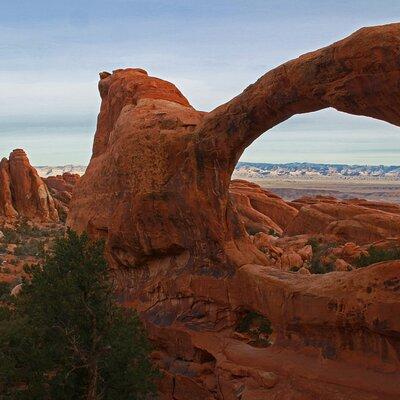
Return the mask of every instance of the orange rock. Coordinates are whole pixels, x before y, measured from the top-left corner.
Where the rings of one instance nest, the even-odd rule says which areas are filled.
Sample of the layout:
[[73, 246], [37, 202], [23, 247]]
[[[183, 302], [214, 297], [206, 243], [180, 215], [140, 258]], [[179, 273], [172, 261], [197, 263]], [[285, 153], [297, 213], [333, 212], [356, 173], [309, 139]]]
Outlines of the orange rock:
[[4, 219], [7, 221], [17, 218], [18, 214], [17, 210], [14, 208], [11, 189], [11, 182], [9, 165], [9, 161], [5, 158], [3, 158], [0, 163], [0, 218]]
[[42, 222], [58, 221], [58, 214], [52, 197], [43, 181], [39, 176], [34, 168], [30, 164], [25, 152], [20, 149], [16, 149], [10, 155], [9, 160], [3, 159], [0, 164], [0, 219], [6, 222], [14, 221], [19, 217], [24, 217], [30, 220]]
[[255, 183], [248, 182], [244, 180], [232, 180], [229, 189], [231, 196], [237, 194], [248, 197], [251, 207], [272, 220], [279, 228], [279, 229], [272, 227], [277, 233], [281, 233], [284, 228], [290, 223], [297, 214], [297, 210], [290, 205], [278, 196], [263, 189]]
[[18, 296], [19, 294], [22, 290], [22, 286], [23, 286], [21, 282], [20, 284], [19, 284], [12, 288], [11, 292], [10, 293], [11, 296]]
[[[103, 72], [100, 74], [99, 91], [103, 101], [100, 112], [93, 150], [93, 156], [99, 155], [105, 151], [109, 143], [112, 130], [125, 105], [136, 105], [140, 102], [145, 102], [150, 99], [149, 105], [152, 99], [175, 103], [186, 107], [190, 106], [187, 100], [175, 86], [167, 82], [157, 78], [149, 77], [145, 70], [137, 68], [129, 68], [124, 70], [120, 69], [113, 71], [112, 74]], [[165, 119], [164, 126], [165, 129], [174, 127], [173, 121], [167, 122]]]
[[72, 197], [72, 193], [75, 186], [80, 178], [80, 174], [74, 174], [66, 172], [62, 174], [64, 175], [51, 176], [44, 179], [45, 182], [50, 191], [50, 192], [54, 199], [58, 200], [61, 204], [57, 205], [62, 208], [63, 208], [66, 213], [68, 210], [69, 203]]
[[74, 174], [66, 172], [61, 175], [54, 176], [50, 176], [44, 179], [46, 184], [50, 190], [53, 190], [59, 192], [67, 192], [72, 195], [73, 188], [80, 179], [80, 174]]
[[[399, 24], [361, 29], [347, 38], [332, 45], [300, 57], [270, 71], [239, 95], [226, 104], [205, 115], [193, 109], [175, 86], [162, 80], [148, 76], [145, 71], [138, 69], [116, 70], [111, 75], [103, 73], [99, 85], [102, 100], [92, 159], [85, 175], [78, 184], [68, 224], [79, 230], [87, 229], [93, 234], [107, 238], [108, 253], [116, 265], [142, 264], [154, 257], [189, 250], [197, 259], [210, 258], [219, 263], [233, 265], [243, 263], [243, 252], [236, 254], [235, 247], [247, 247], [246, 256], [248, 263], [262, 257], [251, 244], [229, 197], [230, 177], [238, 159], [248, 144], [269, 129], [293, 115], [333, 107], [345, 112], [373, 117], [400, 124], [400, 119], [394, 111], [400, 103], [396, 90]], [[377, 210], [371, 225], [371, 235], [365, 235], [364, 222], [370, 221], [371, 214], [354, 221], [339, 220], [324, 208], [320, 210], [307, 207], [312, 211], [304, 218], [300, 214], [284, 229], [288, 234], [321, 232], [318, 228], [325, 228], [326, 233], [339, 234], [347, 238], [356, 235], [359, 243], [378, 238], [399, 228], [394, 220], [388, 230], [386, 214]], [[346, 205], [350, 217], [355, 215], [351, 208], [373, 211], [365, 207]], [[372, 229], [376, 221], [380, 229]]]
[[311, 275], [311, 273], [308, 268], [307, 268], [303, 266], [304, 267], [302, 267], [298, 270], [298, 274], [299, 273], [303, 275]]
[[334, 256], [334, 257], [338, 257], [351, 264], [352, 263], [356, 260], [362, 255], [367, 254], [366, 250], [352, 242], [348, 242], [343, 245], [344, 246], [339, 246], [335, 248], [331, 249], [331, 250], [330, 254]]
[[[400, 234], [397, 208], [320, 198], [289, 204], [249, 184], [230, 182], [232, 171], [245, 148], [264, 132], [294, 115], [330, 107], [353, 114], [371, 116], [400, 126], [399, 66], [400, 46], [400, 24], [360, 29], [348, 38], [288, 62], [269, 72], [235, 98], [206, 115], [193, 109], [173, 84], [148, 76], [143, 70], [133, 69], [102, 73], [99, 88], [102, 101], [91, 161], [86, 173], [77, 184], [70, 205], [68, 224], [75, 229], [106, 239], [106, 254], [113, 268], [122, 303], [139, 310], [152, 340], [171, 362], [162, 364], [166, 373], [165, 391], [173, 398], [213, 398], [221, 400], [268, 398], [379, 400], [399, 398], [400, 363], [398, 353], [400, 338], [399, 262], [378, 264], [359, 270], [308, 275], [289, 273], [268, 265], [272, 260], [257, 245], [263, 242], [272, 255], [272, 246], [281, 250], [284, 269], [303, 264], [308, 238], [320, 235], [328, 240], [362, 244]], [[245, 312], [262, 316], [271, 322], [274, 333], [271, 342], [258, 347], [239, 339], [234, 333]], [[287, 235], [300, 237], [269, 240], [247, 234], [246, 225], [259, 227], [277, 225]], [[270, 380], [257, 378], [249, 369], [260, 371], [264, 377], [273, 372], [279, 381], [273, 387]], [[213, 371], [210, 375], [200, 367], [204, 364]], [[215, 376], [215, 387], [209, 383], [209, 375]], [[234, 366], [233, 371], [223, 368], [228, 362]]]
[[352, 241], [358, 244], [364, 244], [400, 234], [400, 215], [396, 213], [391, 213], [368, 207], [356, 205], [343, 201], [329, 202], [321, 201], [310, 205], [306, 205], [300, 208], [299, 213], [287, 227], [284, 234], [290, 236], [304, 234], [323, 234], [334, 235], [343, 240]]
[[337, 271], [348, 271], [352, 270], [352, 266], [344, 260], [342, 259], [336, 259], [334, 263], [334, 270]]
[[302, 258], [299, 254], [295, 252], [290, 252], [288, 251], [283, 253], [280, 260], [280, 268], [284, 271], [289, 271], [294, 268], [298, 269], [302, 267], [303, 263], [303, 259]]
[[279, 234], [280, 235], [283, 231], [281, 227], [277, 224], [268, 216], [260, 212], [253, 207], [250, 200], [248, 196], [244, 194], [230, 190], [230, 198], [233, 205], [235, 209], [244, 225], [246, 230], [250, 235], [254, 235], [259, 232]]
[[311, 245], [307, 245], [305, 246], [296, 252], [301, 256], [301, 257], [303, 261], [311, 261], [313, 254], [312, 248]]

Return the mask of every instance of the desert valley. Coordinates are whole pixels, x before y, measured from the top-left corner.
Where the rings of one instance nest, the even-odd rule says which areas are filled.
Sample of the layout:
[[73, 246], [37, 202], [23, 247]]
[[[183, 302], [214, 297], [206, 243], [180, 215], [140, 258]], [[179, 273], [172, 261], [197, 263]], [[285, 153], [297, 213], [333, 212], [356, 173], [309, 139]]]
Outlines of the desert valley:
[[135, 67], [100, 73], [99, 89], [101, 104], [89, 167], [53, 168], [33, 168], [25, 151], [18, 148], [0, 162], [0, 296], [11, 293], [16, 297], [23, 288], [24, 266], [42, 262], [53, 241], [69, 228], [105, 242], [105, 256], [115, 280], [118, 301], [125, 307], [137, 309], [152, 344], [151, 360], [163, 374], [157, 383], [158, 398], [168, 400], [383, 400], [400, 399], [400, 190], [395, 174], [370, 180], [332, 171], [333, 177], [310, 177], [310, 173], [295, 177], [286, 170], [274, 175], [259, 167], [237, 164], [242, 153], [253, 140], [291, 116], [330, 107], [352, 114], [365, 115], [400, 126], [400, 23], [361, 29], [347, 38], [286, 63], [270, 71], [229, 102], [208, 113], [197, 111], [173, 83], [150, 76], [146, 71]]

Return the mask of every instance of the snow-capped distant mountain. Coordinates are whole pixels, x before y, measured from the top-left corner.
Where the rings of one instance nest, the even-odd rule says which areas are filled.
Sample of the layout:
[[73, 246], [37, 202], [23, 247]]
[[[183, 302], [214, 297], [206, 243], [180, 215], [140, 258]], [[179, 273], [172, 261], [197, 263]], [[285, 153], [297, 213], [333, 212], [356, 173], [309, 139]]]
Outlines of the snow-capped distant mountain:
[[296, 177], [311, 178], [316, 177], [357, 178], [364, 179], [371, 178], [400, 179], [400, 166], [382, 166], [334, 164], [295, 163], [279, 164], [259, 163], [239, 162], [236, 167], [234, 173], [235, 178], [254, 179], [280, 177]]
[[[382, 166], [335, 164], [294, 163], [280, 164], [261, 163], [239, 162], [236, 167], [233, 176], [235, 178], [250, 179], [256, 179], [280, 177], [304, 178], [309, 179], [323, 177], [342, 178], [347, 179], [351, 178], [368, 179], [378, 179], [382, 178], [387, 179], [400, 180], [400, 166]], [[82, 165], [67, 165], [63, 166], [39, 166], [35, 167], [41, 177], [46, 177], [56, 175], [60, 175], [66, 172], [75, 173], [83, 175], [87, 167]]]
[[87, 167], [86, 166], [78, 165], [65, 165], [63, 166], [37, 166], [35, 167], [38, 172], [39, 176], [43, 177], [43, 178], [51, 176], [60, 175], [67, 172], [76, 174], [83, 175]]

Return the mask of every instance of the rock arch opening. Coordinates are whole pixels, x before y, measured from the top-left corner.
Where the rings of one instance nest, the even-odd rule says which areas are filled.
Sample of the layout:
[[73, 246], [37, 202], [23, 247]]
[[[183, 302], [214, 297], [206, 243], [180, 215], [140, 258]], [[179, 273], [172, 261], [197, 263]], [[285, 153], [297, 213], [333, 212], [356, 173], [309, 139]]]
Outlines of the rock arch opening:
[[254, 164], [261, 163], [277, 164], [298, 163], [364, 165], [395, 165], [399, 164], [400, 144], [400, 138], [398, 127], [386, 122], [368, 117], [351, 115], [329, 108], [311, 113], [297, 115], [278, 125], [259, 137], [246, 148], [238, 163]]

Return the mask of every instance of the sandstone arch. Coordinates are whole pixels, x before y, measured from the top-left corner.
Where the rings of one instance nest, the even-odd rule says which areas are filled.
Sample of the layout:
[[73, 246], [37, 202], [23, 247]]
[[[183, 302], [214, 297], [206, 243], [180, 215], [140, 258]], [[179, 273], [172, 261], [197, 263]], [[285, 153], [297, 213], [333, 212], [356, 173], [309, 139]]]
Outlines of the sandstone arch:
[[[72, 203], [69, 224], [76, 229], [87, 229], [107, 237], [109, 253], [117, 264], [140, 264], [150, 259], [189, 252], [197, 264], [241, 265], [247, 262], [263, 262], [263, 256], [252, 249], [229, 201], [228, 188], [232, 171], [242, 152], [253, 140], [272, 127], [294, 115], [331, 107], [349, 113], [373, 117], [400, 125], [400, 23], [376, 27], [364, 28], [336, 43], [288, 62], [267, 73], [234, 99], [205, 115], [193, 109], [185, 98], [173, 84], [149, 76], [141, 69], [116, 70], [112, 75], [103, 72], [99, 85], [102, 102], [95, 139], [93, 157], [85, 177], [78, 186]], [[243, 256], [243, 245], [247, 255]]]
[[288, 62], [268, 72], [243, 92], [229, 102], [219, 107], [207, 115], [197, 130], [198, 138], [203, 154], [212, 154], [213, 167], [217, 169], [220, 164], [231, 174], [244, 149], [263, 133], [294, 115], [311, 112], [330, 107], [346, 113], [366, 116], [382, 120], [398, 126], [400, 122], [399, 106], [400, 74], [399, 23], [391, 25], [363, 28], [346, 38], [322, 49], [306, 54]]
[[363, 28], [346, 38], [322, 49], [303, 55], [268, 72], [235, 98], [208, 114], [197, 131], [202, 141], [215, 143], [218, 150], [228, 143], [234, 165], [243, 151], [253, 140], [276, 125], [296, 114], [307, 113], [330, 107], [346, 113], [362, 115], [382, 120], [400, 126], [399, 99], [400, 80], [399, 76], [400, 60], [399, 36], [400, 28], [400, 24]]
[[[244, 148], [265, 131], [293, 115], [330, 107], [350, 113], [369, 116], [400, 125], [399, 105], [400, 61], [400, 23], [380, 27], [366, 28], [337, 43], [289, 62], [266, 74], [237, 97], [208, 114], [196, 111], [173, 84], [148, 76], [144, 70], [130, 69], [101, 74], [99, 88], [102, 99], [92, 158], [86, 173], [75, 188], [68, 218], [70, 227], [106, 238], [108, 257], [115, 271], [122, 302], [139, 310], [159, 350], [158, 361], [166, 373], [161, 391], [167, 400], [189, 398], [226, 400], [263, 398], [288, 399], [397, 399], [400, 394], [397, 383], [400, 375], [399, 338], [399, 261], [355, 271], [312, 276], [294, 275], [266, 266], [268, 261], [251, 240], [238, 213], [238, 204], [229, 193], [231, 173]], [[276, 341], [271, 348], [255, 350], [233, 336], [233, 328], [242, 307], [269, 316], [276, 332]], [[286, 206], [293, 217], [297, 212], [294, 207]]]

